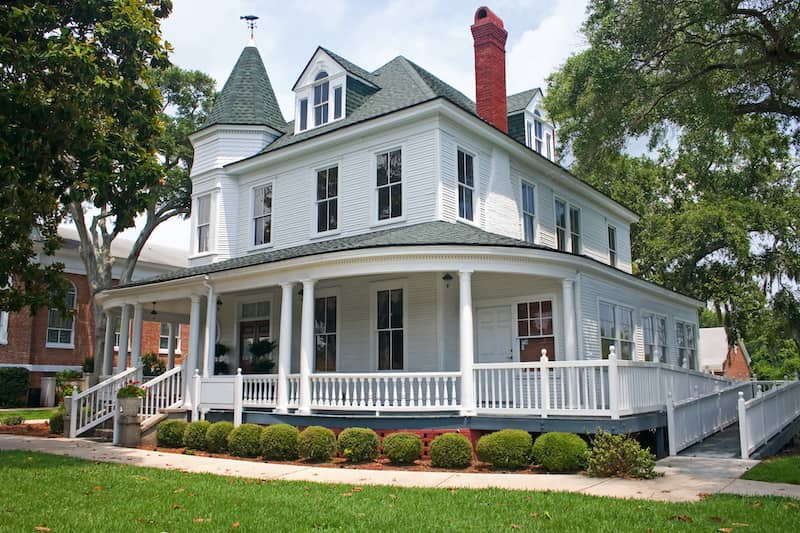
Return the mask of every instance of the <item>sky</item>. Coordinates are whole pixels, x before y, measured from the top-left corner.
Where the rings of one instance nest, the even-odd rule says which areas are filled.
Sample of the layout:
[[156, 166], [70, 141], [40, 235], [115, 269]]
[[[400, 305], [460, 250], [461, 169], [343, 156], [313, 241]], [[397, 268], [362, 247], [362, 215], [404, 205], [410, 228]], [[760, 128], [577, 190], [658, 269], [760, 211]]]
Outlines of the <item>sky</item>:
[[[173, 14], [161, 24], [163, 36], [173, 47], [172, 62], [181, 68], [200, 70], [214, 77], [220, 90], [249, 37], [242, 15], [258, 15], [255, 39], [285, 118], [292, 117], [294, 101], [291, 88], [318, 45], [328, 48], [371, 72], [398, 55], [403, 55], [474, 99], [473, 40], [469, 29], [479, 4], [458, 0], [323, 0], [278, 1], [272, 0], [174, 0]], [[544, 85], [546, 77], [563, 63], [568, 56], [585, 48], [585, 38], [578, 32], [585, 17], [586, 0], [494, 0], [486, 5], [501, 18], [508, 33], [507, 49], [507, 89], [509, 94]], [[152, 243], [189, 249], [189, 222], [173, 219], [159, 227], [151, 238]], [[135, 229], [124, 233], [125, 238], [135, 238]]]

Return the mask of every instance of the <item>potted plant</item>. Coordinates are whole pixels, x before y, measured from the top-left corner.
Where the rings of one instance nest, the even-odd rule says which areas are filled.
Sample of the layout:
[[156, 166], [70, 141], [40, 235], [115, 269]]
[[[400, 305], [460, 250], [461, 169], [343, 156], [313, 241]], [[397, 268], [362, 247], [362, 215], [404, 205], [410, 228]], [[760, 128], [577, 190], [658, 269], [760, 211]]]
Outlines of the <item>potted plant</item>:
[[117, 393], [117, 397], [120, 407], [121, 413], [126, 415], [133, 416], [138, 414], [141, 401], [146, 395], [147, 391], [145, 388], [141, 387], [138, 381], [133, 381], [120, 388]]
[[214, 375], [225, 375], [230, 374], [230, 366], [226, 359], [226, 355], [230, 349], [228, 347], [219, 343], [215, 343], [215, 354]]
[[147, 353], [142, 356], [141, 362], [142, 364], [143, 376], [151, 378], [161, 375], [166, 371], [166, 364], [161, 360], [157, 354], [153, 353]]
[[267, 374], [271, 373], [276, 363], [271, 359], [271, 354], [277, 345], [272, 341], [267, 339], [262, 339], [251, 344], [249, 350], [253, 357], [251, 369], [251, 372], [255, 374]]

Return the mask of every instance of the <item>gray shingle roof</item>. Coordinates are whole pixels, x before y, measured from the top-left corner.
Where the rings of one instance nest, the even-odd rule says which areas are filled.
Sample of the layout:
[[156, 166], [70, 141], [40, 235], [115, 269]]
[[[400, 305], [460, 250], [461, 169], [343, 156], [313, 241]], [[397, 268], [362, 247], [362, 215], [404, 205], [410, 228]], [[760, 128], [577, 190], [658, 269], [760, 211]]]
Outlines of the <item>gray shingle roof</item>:
[[282, 132], [286, 128], [286, 122], [279, 107], [270, 81], [259, 53], [255, 46], [246, 46], [242, 52], [222, 90], [216, 98], [204, 127], [208, 127], [215, 124], [250, 124], [265, 125]]
[[527, 242], [491, 233], [468, 224], [439, 221], [432, 221], [324, 241], [320, 241], [279, 250], [262, 252], [202, 266], [181, 269], [150, 278], [127, 284], [126, 287], [137, 286], [242, 268], [328, 253], [380, 247], [437, 245], [464, 245], [512, 247], [538, 249], [550, 249]]
[[318, 47], [322, 50], [338, 63], [349, 73], [355, 76], [370, 82], [375, 83], [374, 75], [362, 68], [328, 49], [322, 47]]
[[527, 107], [531, 100], [540, 89], [538, 88], [535, 88], [511, 95], [507, 97], [507, 114], [510, 114], [522, 111]]

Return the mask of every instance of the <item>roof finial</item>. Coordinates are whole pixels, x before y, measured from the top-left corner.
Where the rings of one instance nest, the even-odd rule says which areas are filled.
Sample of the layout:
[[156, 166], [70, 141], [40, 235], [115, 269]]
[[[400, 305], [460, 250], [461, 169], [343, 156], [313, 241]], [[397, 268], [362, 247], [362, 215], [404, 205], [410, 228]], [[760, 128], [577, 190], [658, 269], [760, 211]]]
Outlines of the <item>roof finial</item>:
[[256, 26], [256, 21], [260, 17], [253, 15], [246, 15], [244, 16], [240, 16], [240, 20], [245, 20], [250, 32], [250, 38], [249, 36], [248, 46], [255, 46], [254, 34], [254, 30]]

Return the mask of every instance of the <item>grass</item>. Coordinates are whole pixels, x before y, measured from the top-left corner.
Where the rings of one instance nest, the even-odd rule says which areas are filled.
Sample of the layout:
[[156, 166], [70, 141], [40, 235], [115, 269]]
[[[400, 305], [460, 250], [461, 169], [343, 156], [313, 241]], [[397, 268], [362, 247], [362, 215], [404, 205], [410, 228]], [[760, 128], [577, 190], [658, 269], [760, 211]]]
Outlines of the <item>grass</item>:
[[49, 419], [51, 415], [55, 412], [56, 408], [37, 408], [35, 409], [6, 409], [0, 410], [0, 420], [1, 420], [7, 417], [16, 416], [20, 416], [26, 420]]
[[772, 482], [796, 484], [800, 484], [800, 455], [794, 456], [784, 456], [766, 460], [762, 462], [752, 469], [745, 473], [742, 477], [749, 480]]
[[55, 532], [84, 531], [305, 531], [314, 529], [372, 531], [497, 531], [501, 530], [584, 531], [716, 531], [721, 528], [754, 532], [795, 531], [800, 517], [800, 502], [782, 498], [749, 498], [733, 496], [712, 496], [695, 503], [658, 503], [638, 500], [619, 500], [564, 493], [540, 493], [491, 489], [482, 490], [410, 489], [387, 487], [359, 487], [283, 481], [260, 481], [93, 462], [38, 453], [13, 451], [0, 453], [0, 531], [33, 531], [42, 527]]

